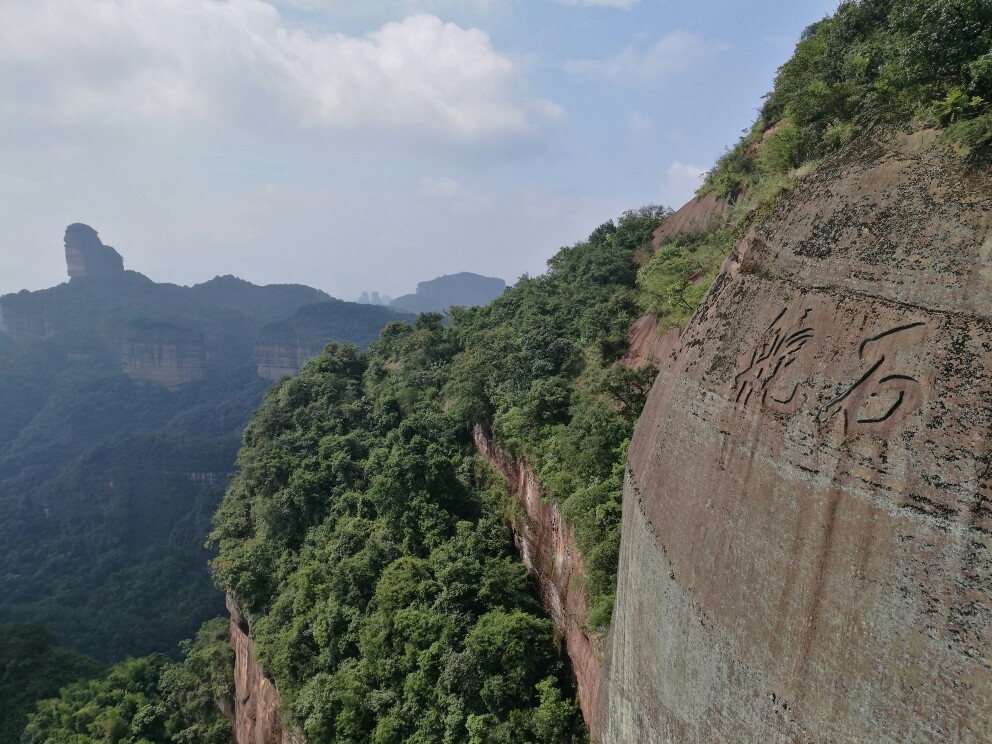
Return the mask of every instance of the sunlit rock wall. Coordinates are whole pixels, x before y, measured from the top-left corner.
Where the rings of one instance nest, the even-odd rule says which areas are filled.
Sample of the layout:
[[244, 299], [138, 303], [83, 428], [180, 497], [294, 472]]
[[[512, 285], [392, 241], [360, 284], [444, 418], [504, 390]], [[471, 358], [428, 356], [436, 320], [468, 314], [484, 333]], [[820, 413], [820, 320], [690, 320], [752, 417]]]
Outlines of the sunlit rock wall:
[[742, 238], [694, 319], [664, 360], [629, 452], [618, 594], [610, 641], [604, 742], [992, 742], [992, 451], [992, 178], [966, 168], [926, 132], [865, 140], [826, 160]]

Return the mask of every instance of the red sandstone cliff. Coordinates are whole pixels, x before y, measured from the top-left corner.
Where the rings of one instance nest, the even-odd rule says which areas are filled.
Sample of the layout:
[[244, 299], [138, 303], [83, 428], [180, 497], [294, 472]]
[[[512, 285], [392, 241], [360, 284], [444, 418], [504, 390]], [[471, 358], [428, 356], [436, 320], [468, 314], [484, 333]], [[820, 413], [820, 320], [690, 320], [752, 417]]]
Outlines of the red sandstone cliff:
[[992, 500], [992, 184], [987, 175], [968, 171], [926, 133], [867, 139], [826, 160], [741, 239], [709, 294], [664, 362], [630, 447], [618, 588], [603, 685], [609, 690], [603, 742], [987, 742], [992, 740]]
[[542, 598], [558, 633], [563, 637], [576, 679], [583, 716], [594, 740], [599, 739], [601, 674], [603, 651], [600, 636], [583, 630], [588, 610], [588, 595], [583, 585], [584, 569], [572, 528], [563, 521], [557, 504], [545, 497], [535, 474], [526, 463], [521, 463], [501, 448], [480, 425], [474, 428], [474, 440], [478, 453], [506, 478], [510, 489], [524, 510], [514, 518], [513, 529], [516, 543], [523, 561], [536, 577]]
[[718, 196], [712, 191], [704, 195], [695, 197], [676, 211], [655, 230], [652, 236], [652, 248], [656, 249], [666, 240], [682, 232], [688, 232], [704, 230], [710, 227], [714, 222], [721, 223], [727, 219], [731, 204], [725, 199]]
[[235, 653], [235, 665], [234, 672], [235, 692], [233, 705], [224, 710], [233, 724], [234, 744], [305, 744], [304, 736], [289, 729], [283, 730], [280, 723], [279, 710], [280, 698], [277, 690], [256, 661], [254, 651], [254, 645], [250, 637], [248, 624], [236, 599], [228, 594], [227, 606], [231, 616], [230, 631], [232, 647]]

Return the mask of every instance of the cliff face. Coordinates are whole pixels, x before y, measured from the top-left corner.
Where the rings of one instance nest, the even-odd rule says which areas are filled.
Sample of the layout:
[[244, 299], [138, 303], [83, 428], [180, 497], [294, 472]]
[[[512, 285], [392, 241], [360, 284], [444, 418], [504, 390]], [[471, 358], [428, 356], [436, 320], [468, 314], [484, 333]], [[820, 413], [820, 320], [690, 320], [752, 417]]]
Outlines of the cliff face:
[[605, 674], [609, 694], [603, 742], [667, 742], [760, 741], [985, 742], [992, 727], [992, 456], [987, 436], [992, 420], [992, 200], [990, 179], [967, 172], [935, 143], [931, 132], [867, 141], [825, 161], [739, 242], [706, 300], [665, 360], [629, 450], [618, 591]]
[[731, 206], [726, 199], [719, 197], [713, 192], [694, 198], [674, 213], [657, 228], [652, 236], [652, 246], [655, 250], [666, 240], [682, 232], [689, 232], [703, 230], [709, 228], [713, 222], [723, 222], [727, 217]]
[[23, 291], [16, 294], [11, 294], [0, 298], [0, 323], [4, 332], [13, 339], [21, 341], [26, 340], [44, 339], [49, 333], [49, 324], [44, 304], [29, 292]]
[[403, 311], [380, 306], [358, 304], [333, 299], [301, 307], [285, 320], [263, 326], [259, 332], [255, 347], [256, 370], [261, 378], [276, 381], [283, 377], [298, 374], [304, 363], [318, 354], [325, 345], [332, 341], [347, 341], [363, 347], [372, 342], [387, 323], [398, 320], [414, 321], [414, 316]]
[[157, 384], [174, 391], [184, 384], [203, 378], [206, 373], [206, 349], [202, 335], [192, 330], [171, 324], [143, 322], [139, 324], [132, 324], [120, 346], [121, 369], [133, 380]]
[[298, 374], [304, 363], [315, 354], [310, 349], [315, 345], [313, 339], [303, 339], [289, 331], [284, 335], [266, 331], [256, 344], [255, 349], [256, 368], [258, 375], [264, 379], [276, 381], [285, 376], [292, 376]]
[[231, 614], [230, 630], [232, 647], [235, 653], [235, 667], [234, 672], [235, 694], [232, 706], [226, 712], [232, 723], [234, 744], [305, 744], [305, 740], [301, 735], [290, 730], [282, 731], [278, 711], [280, 699], [275, 687], [255, 661], [253, 643], [249, 636], [249, 628], [236, 599], [229, 595], [227, 599], [227, 607]]
[[474, 430], [475, 445], [479, 454], [507, 479], [510, 489], [524, 510], [516, 515], [513, 523], [514, 539], [523, 561], [536, 577], [544, 605], [547, 609], [558, 633], [563, 637], [576, 679], [583, 716], [594, 740], [599, 738], [601, 674], [603, 652], [600, 636], [583, 630], [588, 610], [588, 595], [583, 586], [584, 569], [572, 528], [563, 522], [557, 504], [543, 497], [541, 487], [534, 472], [499, 447], [482, 427], [477, 425]]
[[112, 247], [104, 245], [93, 228], [81, 223], [75, 223], [67, 227], [64, 238], [67, 272], [70, 278], [89, 276], [105, 276], [124, 273], [123, 257]]

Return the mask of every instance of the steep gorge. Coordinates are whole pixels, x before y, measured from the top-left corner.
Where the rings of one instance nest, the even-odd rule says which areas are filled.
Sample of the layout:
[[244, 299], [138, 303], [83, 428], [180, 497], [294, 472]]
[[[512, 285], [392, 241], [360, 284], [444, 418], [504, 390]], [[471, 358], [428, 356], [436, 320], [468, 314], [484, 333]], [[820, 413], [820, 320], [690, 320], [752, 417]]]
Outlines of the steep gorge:
[[585, 585], [585, 571], [573, 528], [563, 519], [558, 505], [549, 497], [532, 468], [499, 446], [484, 427], [476, 426], [473, 433], [476, 449], [480, 456], [506, 479], [510, 498], [516, 500], [511, 506], [513, 532], [516, 545], [524, 563], [534, 576], [540, 588], [541, 598], [551, 617], [557, 632], [563, 638], [576, 680], [580, 705], [584, 719], [592, 737], [599, 739], [599, 714], [603, 649], [600, 635], [585, 628], [590, 604]]

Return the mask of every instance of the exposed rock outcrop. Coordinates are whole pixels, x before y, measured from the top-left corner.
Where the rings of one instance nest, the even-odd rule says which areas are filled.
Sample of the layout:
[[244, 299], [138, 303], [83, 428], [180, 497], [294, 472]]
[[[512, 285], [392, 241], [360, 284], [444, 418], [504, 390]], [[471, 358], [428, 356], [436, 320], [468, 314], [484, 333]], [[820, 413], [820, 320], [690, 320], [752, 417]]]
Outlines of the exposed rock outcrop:
[[992, 181], [966, 169], [925, 133], [867, 139], [826, 160], [741, 239], [701, 307], [663, 364], [629, 450], [618, 591], [606, 673], [609, 697], [603, 742], [988, 742], [992, 726], [992, 355]]
[[730, 208], [730, 204], [725, 198], [719, 197], [715, 192], [711, 191], [701, 196], [697, 196], [679, 209], [660, 225], [654, 232], [652, 236], [652, 248], [657, 249], [665, 240], [683, 232], [703, 230], [708, 228], [715, 222], [722, 222], [727, 218]]
[[657, 316], [646, 314], [633, 323], [628, 332], [627, 349], [622, 360], [623, 364], [631, 368], [641, 368], [648, 364], [658, 367], [677, 344], [679, 339], [679, 328], [671, 328], [661, 334]]
[[234, 744], [306, 744], [306, 740], [300, 733], [288, 728], [284, 731], [280, 725], [279, 708], [280, 700], [278, 691], [255, 660], [254, 645], [249, 635], [249, 627], [237, 599], [228, 594], [227, 607], [231, 614], [230, 633], [235, 656], [234, 682], [235, 692], [232, 711], [229, 715], [233, 729]]
[[299, 335], [284, 335], [263, 329], [263, 335], [259, 338], [255, 348], [256, 368], [259, 376], [268, 380], [277, 381], [284, 377], [298, 374], [304, 363], [319, 351], [319, 339], [308, 337], [304, 338]]
[[115, 249], [102, 243], [96, 230], [82, 223], [74, 223], [67, 227], [64, 238], [67, 272], [70, 278], [116, 275], [124, 272], [123, 258]]
[[305, 362], [317, 355], [329, 342], [346, 340], [363, 348], [372, 342], [387, 323], [398, 320], [414, 321], [414, 316], [403, 311], [378, 305], [359, 304], [332, 299], [302, 307], [285, 320], [267, 325], [260, 329], [255, 347], [257, 373], [263, 378], [276, 381], [283, 377], [297, 374]]
[[44, 302], [32, 293], [25, 290], [18, 293], [6, 295], [0, 298], [0, 319], [3, 331], [15, 340], [31, 340], [44, 338], [51, 332]]
[[185, 384], [205, 377], [207, 352], [202, 334], [190, 329], [167, 323], [145, 321], [130, 325], [120, 346], [121, 370], [135, 381], [157, 384], [174, 391]]
[[508, 453], [499, 447], [483, 427], [475, 425], [474, 440], [478, 453], [507, 479], [511, 491], [523, 508], [514, 518], [513, 527], [515, 541], [524, 562], [536, 577], [544, 604], [558, 633], [563, 637], [576, 679], [583, 716], [593, 738], [598, 740], [601, 679], [603, 652], [600, 636], [583, 630], [588, 610], [588, 595], [583, 585], [584, 569], [572, 527], [563, 521], [557, 504], [544, 497], [535, 473], [524, 463], [518, 462]]

